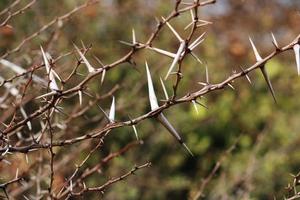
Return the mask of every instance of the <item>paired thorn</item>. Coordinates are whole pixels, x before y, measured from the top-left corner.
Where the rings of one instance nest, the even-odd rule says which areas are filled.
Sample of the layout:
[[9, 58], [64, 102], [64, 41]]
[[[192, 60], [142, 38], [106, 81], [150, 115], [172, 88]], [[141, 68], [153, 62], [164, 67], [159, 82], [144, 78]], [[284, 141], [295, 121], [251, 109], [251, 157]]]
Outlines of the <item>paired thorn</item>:
[[273, 43], [276, 49], [280, 49], [277, 41], [272, 31], [271, 33], [272, 39], [272, 43]]
[[[158, 121], [169, 131], [171, 135], [173, 135], [176, 139], [189, 153], [189, 154], [193, 156], [192, 152], [190, 150], [182, 140], [182, 139], [178, 133], [174, 128], [169, 122], [163, 114], [164, 113], [160, 113], [157, 117]], [[155, 93], [151, 76], [147, 62], [145, 62], [147, 74], [148, 88], [150, 105], [152, 111], [157, 109], [158, 108], [159, 108], [156, 95], [155, 94]]]
[[[59, 91], [59, 89], [54, 76], [59, 77], [54, 71], [55, 70], [51, 69], [48, 59], [41, 45], [41, 50], [43, 58], [47, 73], [48, 73], [50, 82], [49, 87], [52, 91]], [[57, 75], [54, 75], [55, 74]]]
[[293, 48], [295, 55], [296, 62], [298, 75], [300, 75], [300, 54], [299, 56], [300, 52], [299, 53], [300, 49], [300, 45], [299, 44], [295, 44], [293, 47]]
[[[265, 68], [265, 65], [262, 65], [260, 68], [264, 78], [267, 84], [273, 98], [275, 102], [276, 103], [277, 103], [276, 96], [275, 98], [275, 93], [272, 86], [270, 79]], [[250, 42], [256, 58], [257, 62], [259, 62], [263, 60], [261, 56], [259, 54], [251, 38], [249, 37]]]
[[92, 66], [81, 51], [80, 50], [75, 44], [73, 44], [76, 50], [85, 64], [87, 68], [89, 73], [92, 73], [96, 71], [94, 67], [92, 67]]
[[187, 151], [192, 157], [194, 157], [193, 153], [191, 151], [183, 141], [181, 137], [177, 131], [175, 129], [169, 122], [165, 116], [164, 117], [163, 113], [160, 113], [157, 118], [160, 123], [170, 132], [168, 133], [171, 133], [176, 139]]
[[163, 16], [162, 18], [166, 23], [167, 25], [176, 37], [179, 41], [181, 43], [184, 41], [176, 30], [172, 27], [170, 23], [166, 21], [166, 20]]
[[181, 42], [175, 57], [170, 67], [169, 68], [169, 69], [164, 79], [166, 80], [175, 66], [176, 64], [179, 60], [181, 56], [181, 55], [183, 52], [185, 48], [185, 41], [183, 41]]
[[114, 122], [115, 118], [115, 98], [113, 95], [113, 97], [110, 109], [109, 116], [108, 117], [111, 123]]

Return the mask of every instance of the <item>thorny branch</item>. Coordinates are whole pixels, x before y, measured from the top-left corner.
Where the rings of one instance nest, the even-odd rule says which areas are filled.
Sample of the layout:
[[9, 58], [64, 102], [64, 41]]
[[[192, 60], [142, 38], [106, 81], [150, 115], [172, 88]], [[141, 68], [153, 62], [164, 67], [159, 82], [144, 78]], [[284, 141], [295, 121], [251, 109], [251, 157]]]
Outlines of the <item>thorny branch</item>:
[[[168, 16], [157, 22], [156, 27], [144, 43], [137, 40], [133, 29], [132, 34], [132, 43], [121, 41], [132, 48], [124, 56], [109, 64], [103, 64], [99, 59], [100, 68], [94, 68], [84, 56], [89, 53], [90, 47], [86, 48], [83, 43], [81, 49], [74, 45], [75, 49], [54, 59], [42, 50], [43, 62], [34, 65], [28, 69], [24, 69], [6, 60], [11, 55], [22, 50], [25, 45], [57, 23], [66, 21], [73, 15], [83, 9], [100, 2], [96, 0], [89, 0], [68, 12], [52, 20], [25, 38], [14, 48], [0, 56], [1, 63], [17, 73], [13, 77], [6, 79], [0, 77], [2, 81], [0, 88], [4, 87], [7, 92], [6, 96], [1, 97], [0, 103], [11, 100], [13, 107], [12, 111], [5, 115], [0, 132], [1, 145], [0, 150], [2, 162], [6, 161], [7, 154], [22, 153], [27, 157], [28, 153], [47, 149], [50, 154], [49, 159], [50, 171], [48, 175], [50, 181], [46, 192], [39, 191], [37, 196], [47, 196], [52, 199], [58, 199], [66, 196], [70, 197], [83, 195], [88, 192], [102, 192], [107, 188], [133, 174], [138, 170], [150, 166], [150, 162], [133, 168], [128, 172], [118, 177], [109, 180], [99, 187], [88, 187], [81, 181], [91, 174], [100, 169], [101, 165], [129, 150], [140, 142], [130, 143], [118, 151], [107, 156], [95, 167], [85, 171], [76, 181], [74, 177], [78, 175], [79, 171], [87, 161], [104, 143], [105, 137], [110, 134], [112, 130], [128, 126], [133, 128], [137, 136], [135, 125], [140, 123], [149, 118], [155, 118], [161, 120], [162, 112], [178, 104], [187, 103], [194, 103], [207, 94], [233, 86], [234, 81], [247, 76], [252, 71], [263, 68], [266, 63], [279, 54], [290, 50], [299, 51], [300, 35], [287, 45], [279, 47], [273, 35], [275, 50], [265, 57], [258, 60], [253, 64], [240, 72], [235, 72], [219, 83], [210, 83], [207, 72], [206, 82], [201, 82], [204, 87], [194, 92], [189, 92], [182, 96], [177, 95], [184, 72], [183, 60], [188, 56], [192, 56], [198, 63], [203, 63], [192, 50], [204, 41], [204, 33], [193, 40], [196, 35], [198, 28], [212, 23], [198, 18], [198, 9], [207, 5], [214, 4], [217, 0], [209, 0], [205, 1], [195, 0], [191, 3], [186, 3], [179, 0], [175, 2], [173, 10]], [[169, 98], [164, 88], [166, 99], [162, 105], [158, 105], [152, 84], [151, 75], [148, 82], [151, 111], [134, 118], [123, 121], [118, 121], [114, 118], [116, 110], [114, 96], [109, 115], [101, 108], [105, 117], [94, 119], [101, 122], [101, 126], [82, 134], [78, 137], [57, 136], [56, 129], [62, 129], [65, 134], [72, 129], [68, 126], [72, 121], [84, 116], [93, 106], [98, 105], [99, 100], [111, 97], [118, 90], [123, 87], [116, 85], [103, 95], [90, 94], [88, 84], [101, 76], [101, 85], [107, 73], [125, 63], [134, 64], [134, 55], [143, 50], [155, 52], [173, 59], [172, 63], [165, 78], [172, 74], [176, 76], [173, 86], [173, 95]], [[54, 188], [56, 155], [55, 148], [63, 148], [88, 141], [92, 143], [95, 139], [100, 142], [90, 150], [86, 157], [76, 168], [69, 178], [67, 178], [59, 192]], [[154, 42], [165, 28], [169, 28], [178, 40], [178, 48], [176, 54], [154, 47]], [[61, 58], [65, 58], [70, 55], [80, 55], [72, 71], [64, 80], [55, 71], [55, 66]], [[187, 37], [183, 38], [172, 26], [171, 22], [183, 13], [190, 13], [192, 21], [187, 27], [190, 31]], [[17, 0], [1, 11], [0, 15], [8, 14], [7, 18], [0, 23], [0, 27], [8, 24], [9, 20], [30, 8], [37, 0], [33, 0], [15, 12], [9, 12], [21, 2]], [[76, 95], [79, 97], [79, 106], [69, 113], [65, 113], [61, 104]], [[82, 64], [86, 66], [89, 73], [75, 85], [70, 81], [79, 74], [77, 70]], [[37, 83], [47, 87], [47, 91], [41, 90], [39, 96], [27, 95], [27, 91]], [[201, 195], [205, 186], [220, 167], [221, 159], [211, 173], [203, 182], [199, 191], [196, 195], [195, 200]], [[28, 102], [37, 102], [39, 106], [35, 111], [28, 115], [23, 108]], [[175, 130], [169, 123], [166, 118], [164, 122], [160, 121], [174, 135], [179, 142], [184, 144], [180, 137]], [[11, 184], [18, 182], [22, 179], [17, 177], [0, 185], [8, 199], [7, 187]], [[31, 138], [26, 140], [18, 135], [26, 126], [30, 130]], [[37, 70], [45, 68], [47, 72], [46, 80], [36, 74]], [[67, 117], [60, 123], [54, 123], [57, 113]], [[41, 129], [33, 134], [32, 122], [40, 123]], [[84, 94], [92, 99], [86, 105], [82, 105]], [[15, 82], [23, 78], [27, 79], [26, 84]], [[14, 142], [12, 138], [17, 136], [21, 141]], [[72, 189], [81, 187], [81, 190], [76, 192]], [[17, 117], [21, 111], [23, 118]], [[227, 154], [231, 152], [233, 148], [229, 148]], [[18, 89], [21, 85], [23, 90]], [[174, 70], [177, 65], [177, 71]]]

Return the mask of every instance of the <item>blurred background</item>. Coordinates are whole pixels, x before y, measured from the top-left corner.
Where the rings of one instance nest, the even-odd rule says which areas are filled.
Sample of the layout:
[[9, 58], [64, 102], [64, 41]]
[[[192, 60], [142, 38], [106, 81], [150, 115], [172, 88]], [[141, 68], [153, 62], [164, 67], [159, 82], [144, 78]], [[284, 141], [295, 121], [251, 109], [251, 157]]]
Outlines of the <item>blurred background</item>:
[[[136, 126], [142, 144], [114, 159], [102, 168], [102, 172], [88, 178], [85, 183], [90, 186], [102, 185], [109, 177], [118, 176], [135, 165], [151, 160], [152, 166], [123, 181], [116, 184], [104, 193], [105, 199], [187, 199], [195, 195], [200, 189], [202, 180], [209, 175], [217, 162], [223, 157], [221, 167], [204, 188], [204, 199], [282, 199], [288, 192], [284, 189], [292, 179], [291, 174], [297, 174], [300, 170], [300, 106], [298, 100], [300, 96], [300, 80], [297, 74], [294, 52], [290, 51], [277, 56], [266, 64], [279, 104], [275, 104], [260, 71], [255, 71], [249, 74], [252, 84], [251, 86], [244, 77], [234, 83], [235, 90], [227, 89], [211, 93], [199, 101], [209, 108], [198, 107], [198, 115], [192, 104], [181, 104], [168, 109], [165, 114], [169, 120], [181, 134], [196, 157], [190, 157], [164, 128], [153, 119], [144, 121]], [[235, 71], [240, 71], [240, 66], [246, 68], [252, 65], [255, 60], [249, 41], [250, 35], [263, 58], [273, 51], [271, 32], [275, 35], [279, 45], [283, 46], [289, 43], [300, 33], [300, 0], [217, 0], [216, 4], [210, 5], [199, 9], [199, 18], [214, 23], [197, 30], [196, 37], [206, 31], [205, 41], [195, 51], [199, 58], [207, 63], [211, 83], [219, 83]], [[85, 8], [65, 21], [59, 21], [23, 46], [21, 50], [6, 57], [6, 59], [26, 68], [42, 62], [40, 51], [40, 44], [55, 58], [74, 49], [73, 43], [81, 47], [81, 41], [87, 46], [91, 46], [91, 50], [87, 53], [87, 57], [94, 66], [99, 66], [92, 55], [96, 56], [106, 65], [118, 59], [129, 51], [130, 47], [121, 44], [118, 40], [131, 41], [131, 29], [134, 28], [138, 42], [145, 42], [156, 27], [155, 17], [168, 16], [174, 6], [174, 0], [104, 0], [99, 3]], [[113, 93], [116, 98], [116, 119], [121, 121], [136, 117], [150, 111], [148, 99], [144, 61], [148, 61], [159, 100], [165, 98], [158, 78], [165, 75], [172, 60], [146, 49], [133, 56], [136, 66], [124, 64], [108, 72], [103, 85], [99, 86], [100, 78], [91, 82], [88, 86], [88, 91], [95, 96], [105, 94], [118, 84], [119, 89]], [[85, 1], [79, 0], [54, 0], [50, 1], [37, 1], [23, 13], [14, 17], [8, 21], [8, 25], [0, 27], [0, 55], [16, 47], [25, 38], [55, 18], [63, 15]], [[75, 163], [79, 163], [96, 143], [94, 140], [62, 148], [57, 148], [55, 183], [58, 189], [66, 178], [75, 170]], [[92, 106], [85, 115], [74, 120], [66, 125], [66, 130], [56, 132], [55, 139], [70, 138], [82, 135], [103, 125], [105, 120], [102, 113], [96, 106]], [[118, 150], [136, 139], [133, 130], [129, 127], [112, 131], [105, 139], [104, 145], [88, 161], [85, 167], [93, 167], [107, 154]], [[205, 80], [205, 66], [196, 62], [192, 57], [188, 56], [183, 63], [183, 79], [179, 89], [179, 96], [201, 89], [197, 82]], [[4, 180], [14, 176], [16, 167], [20, 168], [20, 173], [29, 169], [22, 153], [10, 158], [11, 166], [0, 164], [1, 176]], [[153, 44], [157, 47], [176, 53], [178, 42], [169, 29], [164, 28]], [[53, 68], [65, 79], [76, 65], [76, 56], [70, 55], [58, 61]], [[170, 22], [182, 36], [187, 36], [190, 31], [183, 28], [192, 20], [188, 12]], [[77, 96], [63, 102], [64, 112], [68, 113], [79, 107]], [[37, 102], [31, 101], [24, 106], [29, 114], [38, 108]], [[8, 78], [16, 74], [0, 65], [1, 76]], [[110, 108], [111, 96], [98, 102], [106, 111]], [[9, 109], [1, 108], [1, 121], [9, 119]], [[168, 91], [171, 96], [174, 77], [165, 82]], [[6, 8], [12, 1], [0, 0], [0, 10]], [[74, 85], [85, 77], [77, 76], [70, 80], [70, 86]], [[35, 85], [32, 96], [46, 90]], [[38, 168], [33, 167], [28, 176], [38, 175]], [[16, 8], [21, 8], [31, 1], [25, 0], [20, 2]], [[38, 153], [33, 153], [28, 156], [32, 163], [37, 157]], [[15, 194], [16, 196], [34, 191], [33, 188]], [[37, 74], [46, 78], [45, 70], [37, 70]], [[87, 199], [96, 199], [98, 194], [90, 193]], [[227, 155], [226, 151], [236, 143], [236, 148]], [[65, 115], [58, 115], [57, 121], [65, 119]], [[6, 19], [7, 15], [0, 15], [0, 22]], [[84, 103], [88, 103], [91, 97], [85, 96]], [[86, 74], [85, 68], [80, 66], [81, 73]], [[47, 162], [46, 157], [41, 162]], [[26, 129], [23, 134], [26, 138]]]

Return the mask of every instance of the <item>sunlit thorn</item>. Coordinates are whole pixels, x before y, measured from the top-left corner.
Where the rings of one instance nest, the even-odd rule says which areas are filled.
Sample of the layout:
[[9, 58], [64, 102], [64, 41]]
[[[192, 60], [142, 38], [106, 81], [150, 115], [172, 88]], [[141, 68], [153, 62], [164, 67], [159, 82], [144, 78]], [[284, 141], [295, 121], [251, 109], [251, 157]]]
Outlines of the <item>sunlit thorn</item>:
[[168, 51], [153, 47], [147, 46], [147, 48], [152, 50], [158, 53], [169, 57], [174, 59], [176, 56], [177, 55]]
[[202, 38], [203, 38], [206, 33], [205, 31], [204, 33], [203, 33], [195, 40], [188, 46], [189, 49], [193, 49], [200, 44], [203, 40]]
[[110, 109], [109, 115], [109, 119], [111, 123], [113, 123], [115, 119], [115, 98], [113, 95], [113, 97]]
[[28, 154], [25, 154], [25, 159], [27, 164], [29, 164], [29, 161]]
[[262, 59], [262, 58], [259, 54], [256, 47], [255, 46], [250, 36], [249, 39], [249, 40], [251, 44], [253, 51], [255, 55], [255, 57], [257, 61], [261, 61]]
[[99, 108], [103, 113], [105, 117], [109, 122], [110, 120], [110, 119], [106, 112], [103, 110], [101, 106], [97, 104], [97, 105]]
[[169, 68], [169, 69], [164, 79], [166, 80], [175, 66], [176, 64], [179, 60], [181, 55], [184, 50], [185, 46], [185, 41], [182, 41], [180, 44], [180, 45], [176, 54], [176, 56], [173, 61], [170, 67]]
[[169, 98], [166, 88], [163, 81], [161, 77], [160, 76], [160, 81], [163, 89], [166, 100], [170, 99]]
[[18, 179], [19, 175], [19, 168], [16, 169], [15, 179]]
[[132, 40], [133, 44], [136, 44], [136, 38], [135, 31], [136, 30], [132, 29]]
[[[177, 132], [165, 117], [162, 113], [160, 113], [157, 118], [160, 123], [168, 130], [185, 149], [193, 156], [192, 152], [189, 149], [182, 140], [180, 136]], [[148, 89], [150, 105], [152, 111], [157, 109], [158, 108], [159, 108], [153, 85], [153, 84], [151, 76], [147, 62], [145, 62], [147, 74]]]
[[[43, 58], [47, 73], [48, 73], [50, 82], [49, 87], [52, 91], [58, 91], [59, 89], [57, 84], [55, 80], [54, 74], [52, 73], [55, 73], [54, 70], [51, 69], [48, 59], [41, 45], [40, 49], [41, 48]], [[58, 75], [57, 76], [58, 78]]]
[[[22, 116], [23, 114], [24, 119], [27, 119], [28, 117], [23, 107], [21, 105], [20, 109]], [[32, 130], [32, 126], [30, 121], [29, 119], [27, 123], [26, 123], [28, 127], [29, 130]]]
[[103, 84], [105, 77], [106, 73], [106, 69], [103, 69], [101, 79], [101, 86]]
[[297, 44], [293, 46], [293, 48], [295, 55], [296, 62], [298, 75], [300, 75], [300, 54], [299, 56], [300, 52], [300, 45], [298, 44]]
[[[204, 105], [206, 104], [201, 103], [196, 100], [195, 101], [196, 103], [201, 106], [205, 108], [205, 109], [209, 109], [208, 106]], [[203, 98], [205, 97], [200, 97]]]
[[209, 76], [208, 69], [207, 65], [205, 65], [205, 69], [206, 79], [206, 83], [209, 84]]
[[260, 67], [260, 68], [265, 80], [266, 81], [270, 91], [275, 102], [276, 103], [277, 103], [276, 96], [275, 98], [275, 93], [272, 86], [270, 79], [266, 71], [265, 66], [264, 66]]
[[133, 129], [137, 140], [139, 141], [138, 133], [135, 125], [132, 125], [132, 127]]
[[191, 51], [204, 41], [204, 39], [201, 40], [191, 47], [189, 48]]
[[193, 105], [195, 110], [198, 115], [199, 113], [198, 108], [195, 100], [192, 100]]
[[149, 67], [147, 61], [145, 63], [147, 76], [148, 88], [149, 98], [151, 109], [152, 111], [158, 108], [159, 106], [158, 107], [157, 97], [156, 97], [153, 85], [153, 83], [150, 72]]
[[[277, 102], [275, 97], [275, 93], [272, 86], [271, 82], [264, 65], [263, 64], [260, 68], [264, 78], [267, 84], [270, 91], [275, 102], [276, 104]], [[250, 42], [256, 58], [257, 62], [261, 61], [263, 60], [261, 56], [259, 54], [251, 38], [249, 37]]]
[[136, 46], [134, 44], [124, 41], [120, 40], [118, 40], [120, 43], [131, 47]]
[[36, 99], [44, 98], [50, 96], [57, 94], [57, 92], [55, 91], [51, 91], [51, 92], [41, 95], [35, 98]]
[[195, 60], [201, 64], [203, 64], [201, 60], [199, 58], [195, 53], [192, 52], [190, 53]]
[[179, 41], [180, 42], [182, 43], [184, 41], [176, 31], [170, 24], [169, 21], [168, 23], [164, 17], [161, 18], [166, 22], [167, 25], [176, 37]]
[[78, 92], [79, 99], [79, 103], [81, 107], [82, 105], [82, 91], [80, 89]]
[[272, 40], [274, 41], [272, 41], [276, 49], [279, 49], [279, 46], [277, 41], [273, 33], [274, 32], [271, 32]]
[[235, 90], [235, 88], [233, 87], [234, 86], [229, 83], [226, 84], [233, 90]]
[[75, 44], [74, 45], [73, 43], [74, 47], [80, 56], [87, 68], [89, 73], [91, 73], [95, 72], [95, 68], [92, 67], [92, 66], [81, 51], [80, 50]]
[[93, 55], [94, 59], [102, 66], [100, 67], [104, 67], [104, 64], [103, 63], [97, 56]]

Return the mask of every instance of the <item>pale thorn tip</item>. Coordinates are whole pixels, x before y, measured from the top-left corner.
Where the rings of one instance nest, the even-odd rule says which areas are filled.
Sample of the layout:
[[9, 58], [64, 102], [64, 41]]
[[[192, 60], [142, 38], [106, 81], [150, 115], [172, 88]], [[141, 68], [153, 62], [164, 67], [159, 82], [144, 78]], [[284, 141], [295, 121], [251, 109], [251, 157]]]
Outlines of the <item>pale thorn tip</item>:
[[175, 129], [170, 123], [165, 116], [161, 113], [160, 113], [157, 118], [160, 123], [168, 130], [171, 135], [173, 135], [178, 142], [193, 156], [192, 152], [189, 149], [182, 140], [181, 136], [179, 134]]
[[91, 73], [95, 72], [95, 68], [93, 68], [82, 52], [80, 50], [75, 44], [73, 44], [76, 50], [80, 56], [87, 68], [89, 73]]
[[[22, 116], [23, 114], [24, 119], [28, 118], [28, 116], [25, 111], [23, 107], [21, 105], [20, 109]], [[30, 120], [26, 123], [27, 125], [29, 130], [32, 130], [32, 125], [30, 121]]]
[[148, 88], [149, 98], [151, 109], [152, 111], [158, 108], [159, 108], [156, 95], [155, 94], [154, 88], [150, 72], [147, 61], [145, 63], [147, 75]]
[[174, 59], [176, 56], [177, 55], [168, 51], [153, 47], [147, 46], [147, 48], [154, 51], [158, 53], [169, 57]]
[[81, 107], [82, 105], [82, 91], [80, 89], [78, 92], [79, 99], [79, 103]]
[[133, 44], [136, 44], [136, 38], [135, 31], [136, 30], [132, 29], [132, 40]]
[[209, 84], [209, 79], [208, 68], [206, 64], [205, 67], [206, 79], [206, 83]]
[[265, 66], [261, 66], [263, 67], [260, 67], [261, 71], [266, 82], [273, 98], [275, 103], [277, 103], [276, 96], [275, 98], [275, 93], [273, 88], [269, 77], [265, 68]]
[[176, 31], [171, 25], [167, 20], [166, 22], [166, 20], [163, 16], [162, 18], [166, 23], [167, 25], [176, 37], [179, 41], [179, 42], [183, 42], [184, 41]]
[[272, 36], [273, 43], [278, 50], [279, 48], [279, 46], [277, 41], [273, 33], [274, 32], [271, 32], [271, 36]]
[[195, 110], [198, 115], [199, 113], [198, 108], [196, 103], [195, 100], [192, 100], [193, 105]]
[[106, 69], [103, 69], [101, 79], [101, 86], [103, 84], [105, 77], [106, 73]]
[[233, 90], [235, 90], [235, 88], [233, 87], [234, 86], [229, 83], [226, 84]]
[[299, 44], [295, 44], [293, 47], [293, 49], [295, 54], [297, 69], [298, 75], [300, 75], [300, 54], [299, 56], [300, 52], [299, 53], [300, 49], [300, 45]]
[[166, 80], [175, 66], [178, 61], [179, 61], [180, 57], [184, 50], [185, 46], [185, 41], [182, 41], [180, 44], [180, 45], [176, 54], [176, 56], [173, 61], [170, 67], [169, 68], [169, 69], [164, 79]]
[[161, 77], [160, 76], [160, 81], [163, 89], [166, 100], [170, 99], [169, 98], [166, 88], [163, 81]]
[[135, 125], [132, 125], [132, 127], [133, 129], [137, 140], [139, 141], [138, 133]]
[[255, 46], [250, 36], [249, 39], [250, 42], [255, 55], [255, 57], [257, 61], [261, 61], [262, 59], [262, 58], [259, 54], [256, 47]]
[[115, 98], [114, 95], [112, 101], [109, 114], [109, 118], [110, 122], [114, 122], [115, 118]]
[[[198, 44], [199, 46], [199, 43], [198, 43], [203, 37], [206, 33], [205, 31], [204, 33], [203, 33], [195, 40], [190, 44], [188, 48], [191, 49], [195, 48]], [[201, 40], [200, 44], [202, 42]]]
[[191, 52], [192, 57], [198, 62], [201, 64], [203, 64], [203, 63], [200, 59], [195, 53]]
[[41, 95], [35, 98], [36, 99], [38, 99], [50, 96], [54, 95], [58, 92], [54, 91], [51, 91], [51, 92]]
[[192, 157], [194, 157], [194, 154], [192, 152], [185, 143], [182, 143], [183, 146]]

